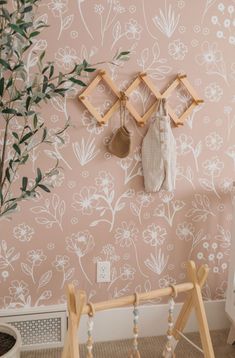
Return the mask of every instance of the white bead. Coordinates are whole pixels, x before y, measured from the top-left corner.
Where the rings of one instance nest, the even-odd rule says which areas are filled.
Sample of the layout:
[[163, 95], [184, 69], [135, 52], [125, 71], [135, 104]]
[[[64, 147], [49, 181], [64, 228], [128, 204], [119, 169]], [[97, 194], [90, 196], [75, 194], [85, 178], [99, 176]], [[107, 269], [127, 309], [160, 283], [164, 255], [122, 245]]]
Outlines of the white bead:
[[92, 321], [88, 321], [87, 327], [88, 325], [88, 330], [92, 331], [94, 326], [94, 322]]

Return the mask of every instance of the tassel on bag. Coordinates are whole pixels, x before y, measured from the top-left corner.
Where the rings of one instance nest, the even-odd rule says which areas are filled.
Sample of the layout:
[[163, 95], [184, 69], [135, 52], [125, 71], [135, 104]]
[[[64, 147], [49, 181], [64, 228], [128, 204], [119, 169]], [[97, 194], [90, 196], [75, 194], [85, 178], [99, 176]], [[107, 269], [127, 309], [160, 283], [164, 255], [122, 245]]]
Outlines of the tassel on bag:
[[134, 336], [133, 343], [133, 348], [129, 358], [141, 358], [138, 348], [138, 337], [139, 329], [138, 325], [139, 315], [139, 310], [137, 307], [139, 304], [139, 298], [137, 293], [135, 293], [135, 299], [133, 313], [133, 332]]
[[128, 98], [127, 97], [124, 92], [121, 92], [120, 105], [120, 128], [117, 129], [110, 141], [108, 145], [108, 149], [110, 153], [120, 158], [123, 158], [129, 155], [130, 151], [131, 143], [130, 133], [126, 127], [125, 125], [126, 115], [126, 102]]

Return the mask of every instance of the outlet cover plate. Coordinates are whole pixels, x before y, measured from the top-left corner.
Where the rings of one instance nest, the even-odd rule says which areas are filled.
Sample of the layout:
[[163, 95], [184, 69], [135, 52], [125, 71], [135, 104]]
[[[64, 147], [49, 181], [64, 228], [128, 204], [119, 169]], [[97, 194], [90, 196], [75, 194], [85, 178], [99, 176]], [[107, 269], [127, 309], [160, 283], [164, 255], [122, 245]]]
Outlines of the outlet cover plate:
[[110, 281], [110, 261], [98, 261], [97, 264], [97, 283], [111, 282]]

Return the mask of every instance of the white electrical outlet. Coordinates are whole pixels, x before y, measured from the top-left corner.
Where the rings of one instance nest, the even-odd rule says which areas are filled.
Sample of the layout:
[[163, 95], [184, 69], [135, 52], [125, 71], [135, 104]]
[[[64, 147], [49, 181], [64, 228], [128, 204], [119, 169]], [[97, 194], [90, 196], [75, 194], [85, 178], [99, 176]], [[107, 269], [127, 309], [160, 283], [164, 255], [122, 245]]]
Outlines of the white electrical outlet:
[[98, 261], [97, 264], [97, 283], [108, 282], [110, 282], [110, 262], [108, 261]]

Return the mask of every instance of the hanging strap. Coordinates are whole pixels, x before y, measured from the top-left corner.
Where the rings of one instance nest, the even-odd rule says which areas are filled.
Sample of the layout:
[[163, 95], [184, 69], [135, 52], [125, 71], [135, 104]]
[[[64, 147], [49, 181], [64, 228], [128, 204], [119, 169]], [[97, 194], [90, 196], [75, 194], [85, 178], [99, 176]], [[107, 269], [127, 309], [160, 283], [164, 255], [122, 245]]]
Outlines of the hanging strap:
[[121, 127], [125, 126], [126, 118], [126, 103], [128, 99], [128, 98], [125, 93], [126, 92], [121, 91], [120, 94], [120, 125]]
[[179, 335], [183, 338], [195, 348], [199, 351], [204, 355], [204, 351], [198, 346], [183, 334], [181, 331], [177, 330], [176, 330]]

